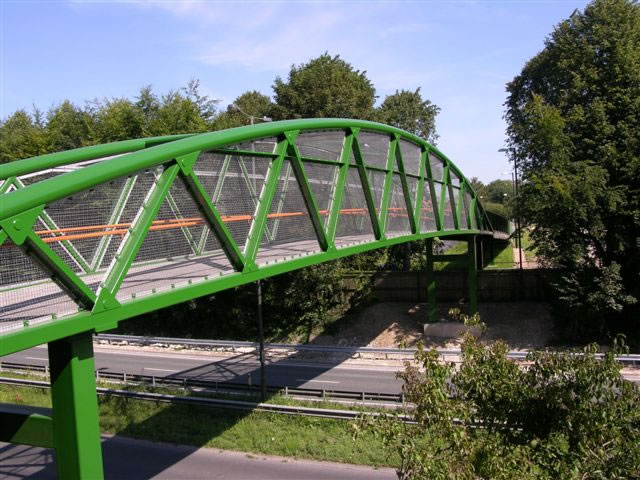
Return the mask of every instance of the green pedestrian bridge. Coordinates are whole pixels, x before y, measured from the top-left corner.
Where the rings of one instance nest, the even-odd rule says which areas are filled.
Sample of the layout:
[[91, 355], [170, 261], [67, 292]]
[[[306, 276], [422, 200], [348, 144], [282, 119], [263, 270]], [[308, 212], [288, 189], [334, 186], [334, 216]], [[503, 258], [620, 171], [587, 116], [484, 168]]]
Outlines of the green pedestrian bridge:
[[439, 150], [418, 137], [393, 127], [365, 121], [341, 119], [306, 119], [259, 124], [210, 133], [149, 138], [93, 146], [21, 160], [0, 166], [0, 357], [46, 343], [48, 344], [53, 409], [48, 414], [10, 405], [0, 406], [0, 440], [55, 448], [59, 478], [103, 478], [99, 435], [92, 339], [92, 333], [115, 328], [122, 320], [285, 272], [382, 247], [419, 240], [427, 240], [429, 315], [435, 313], [435, 286], [432, 263], [444, 259], [433, 254], [432, 241], [435, 237], [466, 241], [470, 309], [476, 310], [476, 270], [483, 267], [481, 242], [509, 239], [509, 221], [485, 210], [464, 174]]

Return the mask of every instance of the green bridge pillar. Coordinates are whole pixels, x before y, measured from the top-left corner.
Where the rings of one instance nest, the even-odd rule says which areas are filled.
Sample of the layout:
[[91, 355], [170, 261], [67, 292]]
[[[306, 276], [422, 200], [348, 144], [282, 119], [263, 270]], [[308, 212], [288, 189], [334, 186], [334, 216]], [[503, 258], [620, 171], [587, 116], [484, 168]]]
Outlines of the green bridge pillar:
[[467, 252], [462, 254], [440, 255], [433, 254], [433, 239], [426, 239], [426, 266], [427, 288], [427, 321], [431, 323], [438, 321], [438, 312], [436, 302], [436, 280], [434, 270], [434, 262], [450, 262], [456, 259], [463, 259], [465, 263], [467, 271], [467, 281], [469, 308], [469, 314], [474, 314], [478, 311], [477, 292], [477, 273], [479, 268], [482, 269], [482, 254], [479, 250], [481, 246], [475, 235], [467, 239]]
[[84, 479], [103, 479], [103, 471], [95, 377], [92, 337], [91, 332], [87, 332], [48, 343], [51, 380], [51, 391], [53, 411], [53, 436], [56, 455], [58, 478], [67, 480]]
[[426, 265], [427, 287], [427, 321], [431, 323], [438, 321], [437, 314], [436, 295], [436, 283], [434, 269], [433, 238], [426, 239]]
[[472, 234], [467, 241], [467, 275], [469, 306], [469, 314], [473, 315], [478, 312], [477, 295], [477, 259], [476, 236]]

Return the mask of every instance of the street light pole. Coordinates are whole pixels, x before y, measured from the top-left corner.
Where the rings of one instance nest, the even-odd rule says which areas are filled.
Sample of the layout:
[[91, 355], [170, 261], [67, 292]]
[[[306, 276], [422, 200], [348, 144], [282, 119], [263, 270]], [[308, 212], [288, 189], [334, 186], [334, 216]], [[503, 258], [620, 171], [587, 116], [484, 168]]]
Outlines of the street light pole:
[[[515, 196], [515, 210], [516, 234], [516, 245], [518, 249], [519, 269], [522, 270], [523, 268], [522, 254], [521, 235], [520, 217], [519, 210], [518, 182], [517, 165], [517, 161], [514, 157], [514, 166], [512, 176], [512, 188], [514, 192]], [[503, 153], [509, 152], [506, 148], [502, 148], [497, 151]]]

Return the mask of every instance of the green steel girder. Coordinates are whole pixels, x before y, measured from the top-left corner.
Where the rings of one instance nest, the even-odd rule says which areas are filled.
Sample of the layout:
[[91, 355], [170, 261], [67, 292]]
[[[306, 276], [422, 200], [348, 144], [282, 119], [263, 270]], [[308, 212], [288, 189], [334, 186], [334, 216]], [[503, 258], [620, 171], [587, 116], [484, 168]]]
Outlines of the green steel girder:
[[271, 163], [267, 172], [265, 180], [253, 220], [249, 232], [245, 252], [245, 258], [254, 265], [256, 259], [258, 248], [265, 230], [268, 216], [279, 181], [282, 168], [289, 144], [289, 140], [283, 135], [278, 140], [276, 148], [277, 157]]
[[[269, 123], [174, 139], [163, 138], [152, 147], [145, 141], [137, 142], [138, 151], [99, 162], [8, 192], [7, 180], [13, 182], [13, 176], [100, 157], [134, 149], [131, 143], [94, 147], [21, 161], [0, 172], [5, 192], [0, 203], [0, 240], [9, 239], [29, 252], [79, 304], [79, 313], [3, 334], [0, 338], [0, 355], [86, 331], [98, 331], [113, 327], [120, 320], [159, 308], [284, 272], [365, 251], [405, 242], [436, 237], [464, 238], [469, 235], [494, 235], [492, 231], [477, 223], [476, 211], [487, 226], [492, 225], [475, 193], [459, 170], [439, 151], [419, 138], [392, 127], [358, 120], [328, 119], [312, 119]], [[144, 208], [126, 234], [118, 253], [106, 273], [97, 296], [30, 228], [39, 216], [31, 210], [90, 188], [143, 170], [164, 167], [163, 175], [148, 195]], [[197, 252], [203, 251], [209, 229], [214, 233], [234, 268], [235, 272], [139, 298], [134, 298], [121, 304], [115, 300], [118, 290], [177, 175], [182, 177], [206, 222]], [[271, 161], [243, 254], [214, 206], [223, 191], [224, 171], [220, 175], [212, 196], [206, 193], [195, 172], [200, 152], [219, 152], [228, 150], [228, 154], [261, 156]], [[285, 159], [290, 161], [323, 252], [256, 267], [255, 260], [272, 206]], [[357, 168], [376, 240], [368, 243], [336, 249], [335, 240], [349, 168]], [[344, 132], [343, 148], [338, 162], [302, 156], [296, 145], [298, 131], [340, 129]], [[336, 175], [324, 226], [303, 164], [308, 161], [336, 166]], [[394, 170], [400, 176], [412, 233], [387, 240], [386, 233]], [[389, 150], [385, 168], [368, 165], [358, 142], [361, 128], [389, 135]], [[400, 139], [412, 141], [422, 147], [419, 176], [410, 175], [420, 180], [414, 197], [410, 192], [399, 143]], [[437, 228], [436, 232], [420, 232], [420, 221], [424, 182], [429, 182]], [[278, 137], [275, 153], [239, 151], [224, 146], [264, 137]], [[376, 211], [367, 173], [369, 169], [386, 172], [380, 211]], [[443, 161], [444, 173], [440, 198], [436, 198], [429, 158], [431, 151]], [[110, 222], [117, 222], [133, 183], [131, 179], [112, 210]], [[454, 229], [443, 231], [444, 207], [448, 197], [453, 201]], [[17, 216], [32, 216], [28, 229], [20, 234], [12, 230], [12, 220]], [[462, 216], [465, 189], [471, 193], [471, 204], [468, 213], [472, 228], [467, 229]], [[460, 177], [460, 196], [454, 200], [451, 195], [450, 171]], [[91, 263], [94, 270], [99, 268], [102, 257], [95, 257]], [[222, 167], [226, 172], [232, 159], [227, 155]], [[356, 165], [349, 165], [352, 153]]]
[[322, 250], [326, 251], [329, 246], [316, 202], [310, 187], [308, 179], [306, 175], [298, 149], [295, 144], [296, 138], [300, 132], [293, 132], [285, 134], [288, 141], [287, 152], [291, 158], [291, 164], [302, 195], [304, 200], [305, 206], [310, 216], [315, 233], [319, 244]]
[[0, 404], [0, 441], [12, 443], [29, 445], [49, 448], [54, 447], [51, 409], [30, 407], [19, 405]]
[[378, 240], [382, 238], [382, 232], [379, 219], [371, 189], [366, 165], [360, 148], [358, 135], [360, 130], [359, 128], [350, 129], [354, 135], [353, 148], [354, 156], [358, 170], [364, 193], [368, 211], [370, 216], [375, 237]]

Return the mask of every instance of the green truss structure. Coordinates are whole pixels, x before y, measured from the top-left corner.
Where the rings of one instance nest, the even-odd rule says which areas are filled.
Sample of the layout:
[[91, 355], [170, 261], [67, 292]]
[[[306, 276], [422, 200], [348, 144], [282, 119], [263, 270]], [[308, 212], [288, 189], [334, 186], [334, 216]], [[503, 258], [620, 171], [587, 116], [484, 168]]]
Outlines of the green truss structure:
[[[45, 343], [49, 345], [53, 411], [48, 414], [9, 406], [1, 409], [0, 440], [56, 448], [59, 478], [103, 478], [91, 334], [113, 328], [122, 320], [274, 275], [382, 247], [436, 237], [467, 241], [471, 309], [476, 309], [475, 295], [478, 239], [509, 239], [508, 219], [485, 211], [467, 179], [442, 152], [418, 137], [386, 125], [349, 119], [309, 119], [268, 123], [203, 134], [171, 136], [126, 141], [29, 158], [0, 166], [0, 357]], [[430, 317], [435, 316], [435, 284], [432, 274], [428, 286]], [[429, 251], [429, 265], [442, 259]]]

